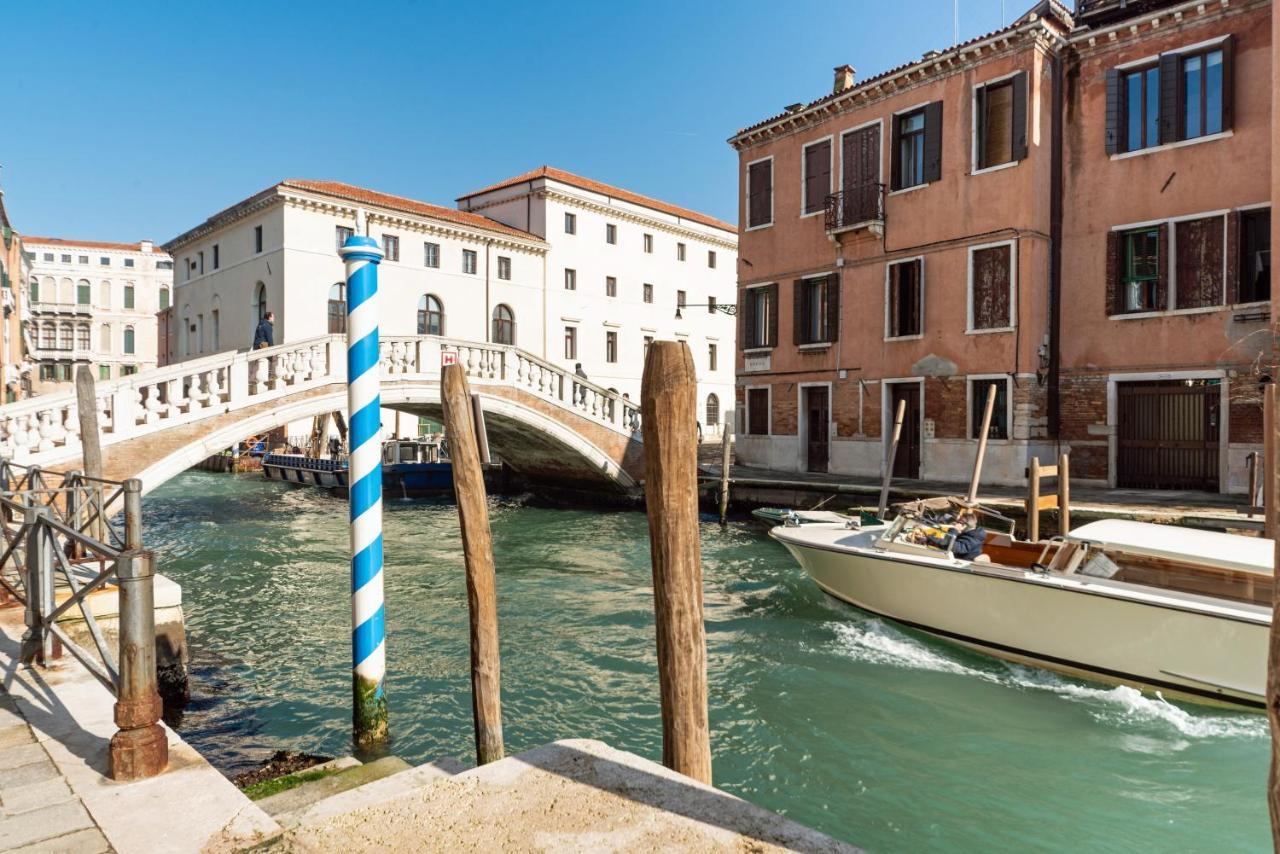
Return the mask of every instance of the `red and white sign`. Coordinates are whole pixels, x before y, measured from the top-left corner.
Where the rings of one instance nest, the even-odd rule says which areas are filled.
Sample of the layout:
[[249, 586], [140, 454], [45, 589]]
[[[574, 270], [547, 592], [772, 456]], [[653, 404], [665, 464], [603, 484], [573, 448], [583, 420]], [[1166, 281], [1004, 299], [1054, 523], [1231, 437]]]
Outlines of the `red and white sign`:
[[457, 364], [457, 355], [456, 351], [441, 350], [441, 367]]

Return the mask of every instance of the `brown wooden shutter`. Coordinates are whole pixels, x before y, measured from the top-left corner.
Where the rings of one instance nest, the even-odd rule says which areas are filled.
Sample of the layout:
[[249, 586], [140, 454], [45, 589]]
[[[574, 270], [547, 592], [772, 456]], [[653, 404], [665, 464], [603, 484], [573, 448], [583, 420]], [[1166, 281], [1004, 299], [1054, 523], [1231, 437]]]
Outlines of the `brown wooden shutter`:
[[1122, 118], [1120, 83], [1120, 72], [1115, 68], [1107, 70], [1106, 77], [1105, 150], [1107, 154], [1115, 154], [1121, 151], [1120, 138], [1121, 130], [1125, 124]]
[[888, 264], [888, 326], [886, 337], [896, 337], [899, 333], [901, 321], [899, 315], [899, 290], [901, 286], [901, 280], [902, 264]]
[[1240, 230], [1240, 211], [1232, 210], [1226, 216], [1226, 241], [1224, 249], [1226, 256], [1226, 300], [1229, 305], [1240, 302], [1241, 279], [1240, 266], [1241, 251]]
[[755, 346], [757, 338], [755, 303], [755, 299], [760, 289], [745, 289], [743, 293], [743, 308], [741, 315], [740, 348], [744, 350]]
[[769, 304], [767, 338], [765, 342], [766, 346], [772, 347], [777, 345], [778, 339], [779, 287], [777, 282], [766, 286], [765, 290]]
[[1160, 57], [1159, 66], [1160, 103], [1159, 137], [1162, 144], [1178, 141], [1183, 138], [1183, 123], [1181, 118], [1182, 89], [1180, 56], [1176, 54], [1165, 54]]
[[807, 302], [804, 298], [804, 279], [798, 279], [793, 282], [793, 344], [798, 345], [810, 343], [806, 338], [805, 332], [807, 328], [806, 306]]
[[1012, 156], [1015, 161], [1026, 159], [1028, 151], [1028, 74], [1023, 71], [1017, 73], [1013, 79], [1012, 124]]
[[841, 282], [839, 274], [832, 274], [827, 277], [826, 296], [826, 319], [825, 342], [836, 342], [839, 337], [840, 292]]
[[902, 189], [900, 177], [901, 172], [900, 155], [901, 146], [900, 141], [900, 116], [892, 116], [891, 121], [891, 165], [890, 190]]
[[1224, 219], [1220, 215], [1176, 223], [1176, 269], [1175, 308], [1201, 308], [1222, 305], [1224, 293], [1223, 271], [1224, 267]]
[[826, 196], [830, 193], [831, 145], [830, 140], [821, 143], [812, 145], [805, 149], [805, 214], [824, 209]]
[[1121, 232], [1111, 231], [1107, 233], [1106, 254], [1106, 311], [1108, 315], [1123, 313], [1125, 309], [1122, 300], [1121, 273], [1121, 249], [1124, 239]]
[[1161, 224], [1158, 228], [1158, 272], [1155, 307], [1156, 311], [1165, 311], [1169, 305], [1169, 232], [1168, 224]]
[[1222, 131], [1230, 130], [1233, 126], [1234, 76], [1233, 68], [1234, 62], [1234, 36], [1228, 36], [1222, 44], [1223, 61], [1222, 74]]
[[934, 101], [925, 106], [924, 155], [924, 173], [923, 177], [925, 182], [938, 181], [941, 177], [942, 157], [943, 121], [943, 101]]

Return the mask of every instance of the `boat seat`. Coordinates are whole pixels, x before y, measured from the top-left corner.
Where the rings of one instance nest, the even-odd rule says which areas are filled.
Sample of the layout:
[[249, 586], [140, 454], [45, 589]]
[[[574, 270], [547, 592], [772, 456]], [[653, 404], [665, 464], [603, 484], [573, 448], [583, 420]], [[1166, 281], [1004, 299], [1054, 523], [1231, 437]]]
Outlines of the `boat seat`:
[[989, 555], [985, 554], [980, 554], [971, 561], [974, 563], [978, 563], [991, 564], [992, 560]]

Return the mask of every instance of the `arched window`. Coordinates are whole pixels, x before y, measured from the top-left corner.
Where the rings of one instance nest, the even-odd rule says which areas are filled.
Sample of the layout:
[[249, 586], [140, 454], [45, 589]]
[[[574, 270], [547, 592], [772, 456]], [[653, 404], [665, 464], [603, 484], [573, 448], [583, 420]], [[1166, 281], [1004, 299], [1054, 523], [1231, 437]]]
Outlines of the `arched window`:
[[33, 278], [30, 283], [29, 298], [32, 303], [36, 303], [40, 302], [40, 286], [39, 281]]
[[75, 290], [73, 282], [68, 277], [60, 280], [58, 291], [57, 301], [62, 304], [67, 305], [73, 304], [75, 300]]
[[515, 323], [513, 311], [504, 304], [500, 304], [493, 310], [493, 342], [498, 344], [515, 345]]
[[266, 291], [265, 286], [262, 282], [257, 282], [254, 293], [254, 315], [258, 323], [264, 318], [267, 311]]
[[89, 280], [81, 280], [77, 283], [76, 294], [76, 301], [77, 305], [86, 306], [90, 305], [91, 301], [91, 286]]
[[159, 293], [159, 309], [162, 311], [168, 309], [170, 305], [170, 293], [168, 287], [161, 287]]
[[718, 426], [720, 419], [720, 403], [716, 394], [712, 393], [708, 395], [706, 402], [706, 422], [708, 426]]
[[107, 323], [100, 326], [100, 335], [99, 348], [102, 353], [109, 354], [112, 348], [112, 340], [111, 327]]
[[331, 286], [328, 299], [328, 333], [337, 334], [345, 332], [346, 320], [345, 282], [336, 282]]
[[111, 308], [111, 283], [108, 281], [102, 281], [99, 286], [99, 306], [103, 308]]
[[431, 294], [424, 294], [419, 300], [417, 312], [417, 334], [444, 335], [444, 314], [442, 304], [438, 298]]
[[127, 355], [131, 355], [135, 353], [135, 332], [133, 326], [126, 326], [124, 332], [124, 345], [123, 352]]
[[76, 327], [76, 349], [82, 351], [88, 351], [91, 347], [91, 327], [87, 324], [81, 324]]
[[59, 323], [57, 338], [57, 348], [63, 350], [68, 350], [72, 349], [73, 341], [73, 328], [71, 323], [67, 322]]
[[40, 326], [40, 345], [42, 349], [53, 349], [56, 345], [56, 325], [50, 322], [46, 322]]

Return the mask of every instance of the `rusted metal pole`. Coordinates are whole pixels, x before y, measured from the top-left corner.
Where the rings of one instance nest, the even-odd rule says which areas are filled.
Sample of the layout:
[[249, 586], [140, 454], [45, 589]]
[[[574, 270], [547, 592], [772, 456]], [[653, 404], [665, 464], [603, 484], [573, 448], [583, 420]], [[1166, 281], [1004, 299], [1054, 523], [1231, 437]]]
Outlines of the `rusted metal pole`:
[[504, 757], [501, 707], [499, 638], [496, 599], [496, 581], [486, 495], [469, 390], [464, 365], [454, 364], [443, 367], [441, 384], [444, 421], [450, 447], [454, 485], [463, 541], [470, 625], [473, 709], [477, 763], [481, 765]]
[[730, 488], [730, 470], [732, 459], [732, 434], [727, 418], [722, 427], [722, 468], [719, 497], [719, 519], [722, 526], [727, 524], [727, 516]]
[[1040, 464], [1037, 456], [1030, 459], [1029, 474], [1029, 493], [1026, 505], [1028, 536], [1028, 542], [1037, 542], [1039, 538], [1039, 512], [1040, 484]]
[[988, 438], [997, 392], [997, 385], [993, 383], [989, 386], [983, 419], [979, 436], [979, 442], [970, 486], [967, 496], [967, 503], [972, 504], [976, 502], [979, 483], [987, 446]]
[[708, 785], [712, 777], [708, 719], [706, 657], [697, 491], [696, 413], [696, 378], [692, 355], [685, 342], [655, 341], [649, 346], [642, 382], [642, 417], [644, 428], [645, 492], [649, 524], [655, 605], [658, 669], [663, 730], [663, 765]]
[[1064, 453], [1059, 456], [1058, 471], [1058, 500], [1059, 522], [1059, 534], [1064, 536], [1068, 534], [1070, 529], [1070, 493], [1069, 470], [1069, 454]]
[[131, 478], [123, 483], [124, 517], [124, 541], [126, 550], [140, 550], [142, 545], [141, 497], [142, 489], [142, 480], [135, 478]]
[[893, 431], [890, 445], [888, 450], [877, 509], [877, 518], [883, 519], [887, 509], [889, 491], [905, 414], [905, 399], [899, 399], [895, 415]]
[[41, 522], [53, 513], [49, 506], [28, 506], [24, 510], [24, 523], [27, 527], [25, 548], [24, 583], [26, 598], [25, 623], [28, 629], [22, 643], [21, 658], [24, 663], [35, 661], [45, 667], [60, 654], [60, 645], [45, 624], [45, 618], [54, 608], [53, 556], [47, 531]]
[[119, 678], [114, 716], [118, 729], [110, 743], [111, 777], [119, 782], [156, 776], [166, 768], [168, 759], [167, 736], [158, 722], [163, 709], [158, 690], [155, 649], [154, 596], [154, 556], [150, 551], [130, 550], [122, 553], [117, 560], [117, 582], [119, 586]]

